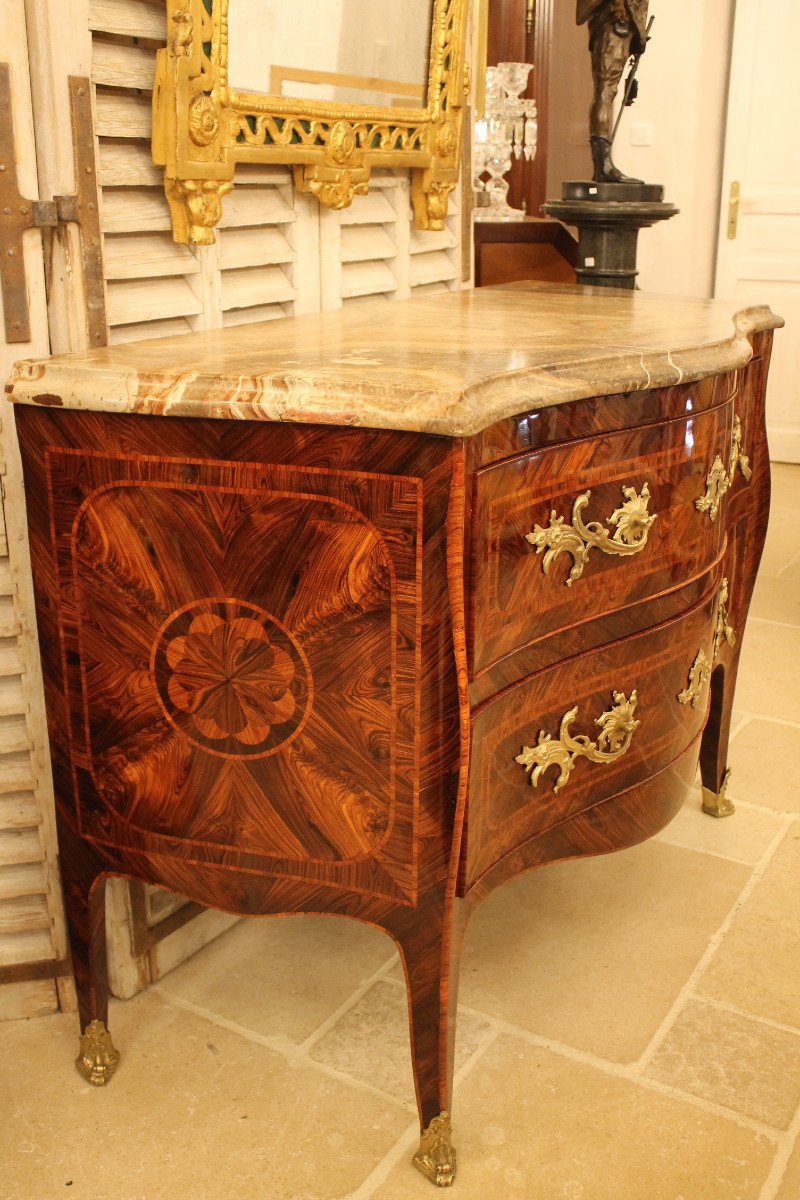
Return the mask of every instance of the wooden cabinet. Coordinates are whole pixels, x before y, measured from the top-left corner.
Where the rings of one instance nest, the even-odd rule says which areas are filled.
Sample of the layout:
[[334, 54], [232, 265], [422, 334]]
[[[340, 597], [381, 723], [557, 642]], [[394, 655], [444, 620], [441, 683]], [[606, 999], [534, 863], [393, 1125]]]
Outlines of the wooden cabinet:
[[576, 282], [577, 242], [562, 224], [549, 218], [526, 217], [523, 221], [509, 222], [492, 222], [474, 221], [475, 283], [477, 287], [499, 285], [527, 280], [569, 284]]
[[484, 894], [521, 871], [564, 857], [603, 853], [634, 844], [661, 829], [683, 804], [699, 758], [709, 803], [722, 796], [737, 655], [765, 533], [769, 483], [762, 400], [775, 317], [768, 310], [567, 289], [483, 289], [477, 292], [153, 342], [18, 366], [11, 381], [24, 462], [67, 913], [83, 1031], [78, 1067], [94, 1083], [106, 1083], [117, 1060], [108, 1036], [103, 894], [108, 875], [138, 879], [234, 914], [334, 913], [375, 924], [396, 940], [406, 969], [422, 1139], [415, 1163], [438, 1184], [452, 1183], [456, 1163], [450, 1139], [453, 1034], [460, 948], [469, 916]]

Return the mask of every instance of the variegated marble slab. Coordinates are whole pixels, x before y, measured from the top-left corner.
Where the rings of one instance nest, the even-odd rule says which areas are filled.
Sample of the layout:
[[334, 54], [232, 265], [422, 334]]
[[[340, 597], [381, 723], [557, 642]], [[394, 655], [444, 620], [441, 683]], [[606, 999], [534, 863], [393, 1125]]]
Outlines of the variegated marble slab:
[[784, 324], [765, 306], [739, 308], [732, 302], [660, 297], [644, 293], [528, 285], [461, 292], [134, 343], [44, 360], [17, 362], [6, 390], [14, 402], [135, 414], [298, 422], [418, 431], [454, 437], [473, 434], [509, 416], [573, 400], [692, 381], [743, 366], [752, 354], [747, 335]]

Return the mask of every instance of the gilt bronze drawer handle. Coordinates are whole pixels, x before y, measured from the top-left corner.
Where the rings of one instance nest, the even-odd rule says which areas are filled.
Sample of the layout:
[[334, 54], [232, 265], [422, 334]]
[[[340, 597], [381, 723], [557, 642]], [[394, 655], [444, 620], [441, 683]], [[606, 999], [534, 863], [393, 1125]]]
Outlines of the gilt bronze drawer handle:
[[593, 722], [602, 730], [596, 743], [584, 735], [572, 735], [568, 728], [579, 712], [577, 704], [561, 718], [559, 740], [554, 740], [545, 730], [540, 730], [535, 747], [524, 746], [521, 754], [515, 757], [515, 761], [530, 772], [530, 784], [535, 787], [543, 773], [551, 767], [558, 767], [560, 774], [553, 791], [558, 792], [566, 784], [578, 758], [585, 757], [596, 764], [613, 762], [628, 751], [633, 734], [640, 724], [633, 716], [637, 703], [637, 691], [633, 690], [629, 699], [621, 692], [613, 692], [614, 705]]
[[591, 492], [587, 491], [578, 496], [573, 504], [572, 525], [565, 524], [564, 518], [556, 515], [555, 509], [551, 510], [549, 527], [535, 526], [534, 530], [526, 535], [526, 540], [535, 547], [537, 554], [546, 549], [543, 560], [543, 572], [548, 575], [553, 562], [563, 551], [572, 554], [574, 564], [566, 581], [568, 587], [581, 576], [590, 551], [596, 548], [609, 555], [629, 556], [640, 552], [646, 544], [649, 531], [657, 516], [648, 512], [650, 495], [648, 483], [644, 482], [639, 495], [634, 487], [622, 486], [625, 502], [612, 513], [607, 522], [616, 527], [613, 535], [598, 521], [584, 522], [581, 515], [589, 502]]
[[748, 457], [743, 451], [742, 443], [743, 437], [740, 418], [736, 415], [733, 421], [730, 451], [730, 467], [726, 469], [720, 455], [717, 455], [707, 476], [705, 495], [695, 501], [696, 509], [701, 512], [708, 512], [710, 520], [714, 522], [718, 514], [722, 499], [732, 485], [737, 468], [748, 483], [752, 475]]

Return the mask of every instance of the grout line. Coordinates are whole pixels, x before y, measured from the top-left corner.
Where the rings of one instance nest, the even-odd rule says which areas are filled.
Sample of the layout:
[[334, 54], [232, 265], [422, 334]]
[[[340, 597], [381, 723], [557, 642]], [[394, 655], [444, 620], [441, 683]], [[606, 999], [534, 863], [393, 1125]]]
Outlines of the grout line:
[[783, 1131], [722, 1105], [687, 1092], [654, 1078], [641, 1076], [638, 1063], [625, 1064], [615, 1063], [588, 1052], [579, 1050], [557, 1041], [535, 1034], [530, 1031], [503, 1020], [480, 1012], [467, 1006], [463, 1006], [463, 1011], [477, 1017], [481, 1017], [496, 1027], [497, 1031], [524, 1041], [539, 1049], [545, 1049], [565, 1059], [598, 1070], [607, 1075], [630, 1082], [645, 1089], [684, 1101], [715, 1116], [721, 1116], [774, 1141], [781, 1135]]
[[776, 578], [778, 578], [793, 567], [796, 563], [800, 563], [800, 549], [776, 572]]
[[288, 1038], [281, 1036], [272, 1036], [261, 1034], [237, 1022], [221, 1016], [216, 1012], [160, 987], [157, 994], [167, 1007], [178, 1008], [192, 1013], [215, 1025], [241, 1036], [246, 1040], [263, 1046], [288, 1058], [291, 1053], [291, 1044]]
[[780, 1139], [772, 1164], [770, 1171], [757, 1200], [776, 1200], [778, 1190], [783, 1182], [790, 1159], [800, 1136], [800, 1107], [788, 1129]]
[[312, 1059], [303, 1052], [301, 1048], [285, 1037], [273, 1038], [260, 1034], [181, 997], [160, 990], [159, 994], [168, 1006], [176, 1007], [192, 1013], [204, 1019], [213, 1025], [238, 1035], [248, 1042], [261, 1045], [282, 1057], [289, 1062], [308, 1066], [329, 1077], [356, 1087], [386, 1102], [390, 1102], [408, 1111], [408, 1105], [405, 1101], [362, 1080]]
[[[521, 1040], [539, 1049], [544, 1049], [564, 1059], [594, 1069], [618, 1079], [622, 1079], [648, 1090], [686, 1102], [708, 1113], [728, 1119], [741, 1126], [775, 1141], [779, 1139], [784, 1131], [722, 1105], [642, 1074], [639, 1062], [627, 1064], [616, 1063], [558, 1041], [536, 1034], [527, 1029], [467, 1005], [459, 1004], [459, 1011], [487, 1022], [496, 1032]], [[400, 985], [400, 981], [392, 980], [392, 984]], [[346, 1200], [357, 1200], [349, 1196]]]
[[[357, 1189], [348, 1195], [344, 1200], [371, 1200], [377, 1188], [386, 1180], [393, 1169], [410, 1153], [415, 1150], [419, 1139], [419, 1123], [415, 1121], [405, 1131]], [[499, 1036], [499, 1030], [490, 1029], [480, 1042], [470, 1057], [455, 1073], [453, 1083], [454, 1091], [471, 1072], [473, 1068]], [[457, 1149], [457, 1135], [453, 1138]]]
[[298, 1046], [299, 1051], [305, 1054], [349, 1011], [358, 1003], [372, 986], [390, 972], [399, 960], [399, 953], [394, 953], [385, 964], [376, 971], [357, 988], [343, 1004]]
[[718, 1103], [687, 1092], [649, 1076], [641, 1076], [637, 1073], [631, 1073], [628, 1077], [633, 1083], [647, 1090], [655, 1092], [672, 1099], [687, 1103], [708, 1114], [726, 1119], [767, 1139], [774, 1144], [779, 1143], [784, 1131]]
[[748, 625], [755, 623], [787, 629], [797, 630], [800, 626], [791, 622], [786, 622], [750, 615], [748, 618]]
[[[407, 1128], [381, 1160], [356, 1190], [348, 1194], [343, 1200], [371, 1200], [376, 1188], [383, 1184], [393, 1169], [408, 1157], [410, 1159], [415, 1150], [419, 1140], [419, 1123], [415, 1120]], [[409, 1165], [409, 1171], [417, 1170]]]
[[800, 1036], [800, 1027], [786, 1024], [754, 1014], [729, 1003], [701, 994], [696, 994], [693, 998], [699, 1003], [733, 1014], [770, 1028], [796, 1036]]
[[729, 745], [733, 742], [736, 737], [754, 720], [754, 716], [745, 713], [739, 717], [738, 721], [731, 729], [729, 735]]
[[[669, 826], [660, 834], [655, 835], [654, 839], [664, 845], [668, 845], [694, 853], [701, 854], [722, 861], [730, 862], [734, 864], [748, 867], [752, 870], [755, 865], [752, 860], [744, 859], [722, 851], [706, 847], [702, 847], [692, 844], [687, 840], [679, 840], [677, 836], [672, 837], [666, 836]], [[764, 810], [770, 815], [779, 818], [782, 814], [769, 810]]]
[[695, 984], [704, 973], [717, 951], [722, 941], [731, 928], [737, 916], [757, 885], [793, 823], [791, 819], [784, 820], [759, 861], [719, 929], [711, 938], [705, 952], [690, 975], [636, 1066], [643, 1072], [649, 1066], [689, 997], [695, 994]]
[[766, 805], [762, 805], [749, 801], [742, 800], [733, 796], [736, 804], [736, 808], [770, 816], [787, 818], [790, 824], [800, 821], [800, 812], [794, 813], [779, 809], [772, 808]]
[[751, 719], [770, 723], [795, 729], [800, 729], [800, 722], [793, 720], [760, 713], [750, 710], [743, 709], [740, 707], [737, 711]]

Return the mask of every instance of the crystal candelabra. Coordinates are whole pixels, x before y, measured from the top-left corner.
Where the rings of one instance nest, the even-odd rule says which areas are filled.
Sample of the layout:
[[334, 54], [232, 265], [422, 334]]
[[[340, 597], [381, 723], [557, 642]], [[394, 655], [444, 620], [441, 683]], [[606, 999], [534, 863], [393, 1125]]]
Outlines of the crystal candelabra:
[[532, 160], [536, 154], [538, 126], [535, 100], [522, 99], [521, 94], [526, 88], [532, 65], [525, 63], [501, 63], [494, 67], [487, 67], [485, 117], [475, 123], [473, 148], [474, 186], [477, 193], [485, 195], [489, 200], [476, 208], [475, 219], [482, 221], [509, 221], [524, 219], [525, 213], [509, 206], [507, 200], [509, 184], [505, 177], [511, 167], [513, 158]]

